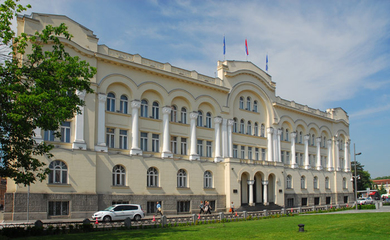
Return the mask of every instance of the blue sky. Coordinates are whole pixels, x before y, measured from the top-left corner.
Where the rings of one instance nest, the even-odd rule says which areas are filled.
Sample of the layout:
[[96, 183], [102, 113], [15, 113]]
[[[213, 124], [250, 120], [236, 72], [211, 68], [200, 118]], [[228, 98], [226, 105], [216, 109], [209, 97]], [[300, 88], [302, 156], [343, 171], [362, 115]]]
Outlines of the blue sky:
[[246, 60], [244, 41], [248, 39], [249, 54], [248, 60], [265, 70], [265, 55], [269, 54], [269, 73], [277, 84], [276, 94], [283, 98], [323, 110], [329, 108], [342, 107], [350, 116], [351, 154], [353, 159], [353, 143], [362, 155], [356, 157], [374, 177], [390, 175], [390, 121], [390, 1], [309, 1], [271, 1], [200, 1], [173, 0], [169, 1], [147, 0], [112, 0], [108, 1], [98, 0], [23, 0], [22, 3], [30, 3], [33, 7], [25, 13], [36, 12], [66, 15], [95, 32], [101, 43], [115, 49], [133, 54], [137, 53], [144, 57], [208, 75], [214, 76], [218, 60], [223, 60], [222, 40], [225, 34], [227, 47], [226, 60]]

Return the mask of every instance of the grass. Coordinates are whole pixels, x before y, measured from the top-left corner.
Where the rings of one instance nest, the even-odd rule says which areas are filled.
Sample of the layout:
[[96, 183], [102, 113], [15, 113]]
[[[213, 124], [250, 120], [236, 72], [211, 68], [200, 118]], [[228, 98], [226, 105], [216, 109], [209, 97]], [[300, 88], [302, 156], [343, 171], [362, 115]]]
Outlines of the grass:
[[[210, 239], [249, 239], [253, 238], [264, 239], [352, 239], [388, 239], [390, 236], [390, 213], [361, 213], [357, 214], [331, 214], [301, 215], [290, 217], [245, 221], [214, 224], [204, 224], [195, 226], [164, 228], [166, 229], [154, 229], [134, 230], [110, 231], [63, 235], [27, 238], [30, 240], [61, 239], [65, 240], [70, 239], [74, 240], [89, 239], [113, 239], [117, 240], [124, 239], [199, 239], [203, 240]], [[305, 232], [298, 232], [298, 224], [305, 224]]]

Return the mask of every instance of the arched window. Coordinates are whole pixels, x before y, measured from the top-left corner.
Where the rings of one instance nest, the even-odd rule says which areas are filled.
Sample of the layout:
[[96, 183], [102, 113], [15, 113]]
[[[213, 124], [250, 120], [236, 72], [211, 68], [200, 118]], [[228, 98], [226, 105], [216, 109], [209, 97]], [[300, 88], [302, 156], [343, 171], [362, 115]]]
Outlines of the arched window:
[[303, 133], [301, 132], [303, 131], [299, 132], [299, 143], [302, 143]]
[[345, 177], [343, 179], [343, 188], [346, 189], [347, 189], [347, 181]]
[[213, 187], [212, 182], [212, 173], [209, 171], [205, 171], [204, 174], [204, 188], [211, 188]]
[[265, 126], [263, 123], [261, 126], [261, 135], [259, 136], [264, 137], [265, 137]]
[[239, 103], [239, 107], [240, 109], [244, 109], [244, 98], [242, 97], [240, 97]]
[[156, 168], [152, 167], [150, 167], [147, 172], [147, 186], [150, 187], [158, 187], [158, 172]]
[[248, 121], [247, 126], [247, 134], [250, 135], [252, 134], [252, 126], [250, 121]]
[[207, 112], [206, 117], [206, 126], [207, 128], [211, 128], [212, 127], [211, 114], [210, 112]]
[[233, 118], [233, 127], [232, 131], [236, 133], [237, 131], [237, 118]]
[[182, 107], [181, 110], [181, 121], [183, 124], [187, 124], [187, 109], [184, 107]]
[[318, 177], [314, 177], [313, 181], [313, 185], [314, 189], [318, 189]]
[[340, 140], [339, 149], [340, 151], [343, 150], [343, 140]]
[[240, 124], [240, 133], [244, 134], [245, 132], [245, 124], [243, 119], [241, 119]]
[[127, 96], [123, 95], [120, 98], [120, 112], [126, 114], [128, 113], [128, 100]]
[[256, 100], [255, 99], [253, 106], [253, 110], [254, 112], [258, 112], [258, 105]]
[[329, 181], [329, 177], [326, 177], [325, 180], [325, 189], [329, 189], [330, 188]]
[[281, 128], [281, 133], [280, 140], [283, 141], [284, 141], [284, 130], [285, 129]]
[[306, 181], [305, 176], [301, 176], [301, 188], [304, 189], [306, 188]]
[[171, 108], [171, 122], [177, 122], [177, 108], [174, 104]]
[[198, 126], [202, 127], [203, 125], [203, 115], [202, 111], [198, 111], [197, 126]]
[[313, 134], [312, 133], [311, 140], [312, 141], [311, 145], [314, 146], [315, 139], [315, 135]]
[[177, 174], [177, 187], [179, 188], [183, 188], [187, 187], [187, 174], [185, 170], [184, 169], [180, 169]]
[[106, 110], [108, 111], [115, 112], [115, 95], [112, 93], [108, 93], [107, 98], [107, 106]]
[[292, 179], [291, 175], [288, 175], [287, 178], [287, 189], [291, 189], [292, 187]]
[[120, 165], [115, 165], [112, 171], [112, 185], [115, 186], [125, 186], [125, 169], [124, 167]]
[[54, 160], [56, 161], [52, 161], [49, 166], [50, 173], [49, 174], [49, 183], [60, 184], [67, 184], [68, 175], [68, 171], [67, 166], [64, 162], [59, 160]]
[[285, 141], [289, 141], [289, 131], [290, 130], [286, 129], [285, 134]]
[[325, 149], [326, 145], [326, 137], [323, 137], [323, 146]]
[[258, 124], [259, 123], [255, 122], [254, 129], [254, 136], [258, 136]]
[[141, 117], [148, 117], [148, 101], [144, 99], [141, 102]]
[[153, 101], [152, 112], [152, 118], [155, 119], [159, 119], [159, 103], [155, 101], [154, 103]]
[[247, 97], [247, 106], [246, 110], [251, 111], [251, 98], [249, 97]]

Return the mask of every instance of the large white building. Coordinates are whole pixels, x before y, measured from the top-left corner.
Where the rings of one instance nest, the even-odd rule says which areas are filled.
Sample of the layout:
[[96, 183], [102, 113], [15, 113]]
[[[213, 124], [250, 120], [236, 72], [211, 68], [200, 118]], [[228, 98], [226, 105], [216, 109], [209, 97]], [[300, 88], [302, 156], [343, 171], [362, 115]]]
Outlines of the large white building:
[[[62, 139], [55, 138], [52, 133], [36, 129], [36, 141], [48, 141], [55, 146], [53, 159], [40, 158], [53, 170], [46, 181], [30, 186], [29, 209], [30, 219], [90, 217], [93, 212], [115, 203], [140, 203], [148, 214], [154, 211], [156, 201], [161, 201], [165, 214], [197, 212], [200, 201], [209, 200], [215, 211], [226, 211], [233, 201], [236, 207], [273, 204], [285, 207], [349, 203], [353, 201], [353, 191], [351, 181], [349, 143], [349, 121], [346, 112], [341, 107], [323, 111], [283, 99], [275, 95], [276, 84], [267, 73], [249, 61], [218, 61], [216, 78], [163, 63], [115, 50], [99, 43], [92, 31], [65, 16], [34, 13], [30, 16], [18, 16], [18, 33], [32, 34], [47, 24], [57, 25], [64, 22], [73, 36], [72, 41], [63, 41], [70, 55], [77, 55], [97, 68], [97, 75], [91, 80], [95, 94], [76, 93], [86, 102], [81, 114], [63, 123], [61, 127]], [[27, 211], [27, 188], [8, 181], [4, 219], [25, 219]]]

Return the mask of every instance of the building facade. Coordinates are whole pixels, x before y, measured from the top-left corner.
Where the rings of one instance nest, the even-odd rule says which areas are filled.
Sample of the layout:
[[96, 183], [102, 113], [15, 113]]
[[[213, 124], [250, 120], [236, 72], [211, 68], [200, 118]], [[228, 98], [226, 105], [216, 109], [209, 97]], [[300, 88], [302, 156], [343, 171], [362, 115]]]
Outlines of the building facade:
[[353, 190], [350, 180], [349, 121], [346, 112], [340, 108], [323, 111], [283, 99], [275, 95], [276, 84], [268, 74], [250, 62], [240, 61], [217, 61], [217, 77], [211, 77], [163, 63], [115, 50], [99, 43], [92, 31], [65, 16], [34, 13], [30, 16], [18, 16], [18, 32], [33, 33], [42, 29], [47, 24], [57, 25], [64, 22], [73, 36], [72, 41], [63, 41], [69, 53], [87, 61], [98, 70], [96, 76], [91, 80], [95, 94], [77, 93], [86, 103], [79, 115], [61, 124], [61, 138], [55, 138], [52, 132], [36, 129], [36, 142], [47, 141], [55, 146], [52, 159], [40, 158], [52, 170], [47, 180], [31, 185], [29, 196], [30, 207], [26, 205], [27, 189], [8, 180], [4, 219], [25, 219], [28, 208], [31, 219], [90, 217], [92, 213], [115, 203], [140, 203], [146, 213], [154, 213], [156, 201], [161, 201], [164, 214], [175, 214], [197, 212], [200, 201], [208, 200], [215, 211], [226, 211], [233, 201], [236, 206], [273, 204], [288, 207], [345, 203], [353, 202]]

